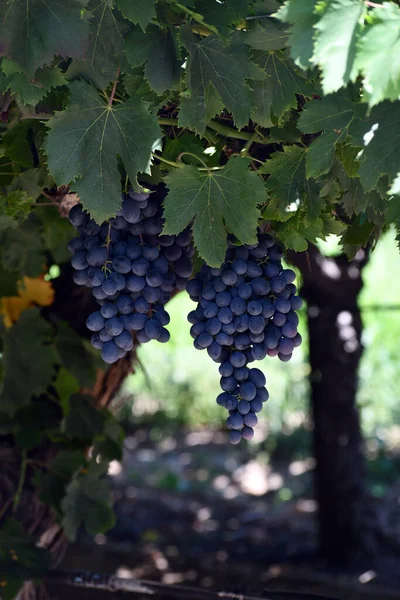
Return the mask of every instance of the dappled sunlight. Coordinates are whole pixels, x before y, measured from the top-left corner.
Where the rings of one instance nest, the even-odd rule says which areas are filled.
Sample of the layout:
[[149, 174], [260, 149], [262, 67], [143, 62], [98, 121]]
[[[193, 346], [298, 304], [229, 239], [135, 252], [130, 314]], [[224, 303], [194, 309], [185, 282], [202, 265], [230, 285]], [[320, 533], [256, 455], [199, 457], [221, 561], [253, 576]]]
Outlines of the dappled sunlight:
[[288, 469], [290, 474], [294, 476], [298, 476], [303, 474], [314, 469], [316, 465], [316, 460], [310, 457], [304, 460], [294, 461], [290, 463]]

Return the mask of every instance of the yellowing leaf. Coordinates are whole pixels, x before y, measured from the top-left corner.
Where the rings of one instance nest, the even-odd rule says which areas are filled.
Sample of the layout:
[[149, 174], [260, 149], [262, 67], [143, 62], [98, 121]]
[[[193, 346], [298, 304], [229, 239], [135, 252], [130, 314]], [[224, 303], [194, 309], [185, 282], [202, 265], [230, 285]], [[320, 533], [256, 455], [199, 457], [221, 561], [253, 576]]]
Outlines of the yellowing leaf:
[[21, 312], [36, 305], [45, 306], [52, 304], [54, 297], [54, 291], [50, 282], [46, 282], [41, 278], [34, 278], [24, 277], [18, 286], [19, 292], [18, 296], [4, 297], [0, 302], [0, 314], [3, 320], [4, 325], [8, 328], [20, 318]]

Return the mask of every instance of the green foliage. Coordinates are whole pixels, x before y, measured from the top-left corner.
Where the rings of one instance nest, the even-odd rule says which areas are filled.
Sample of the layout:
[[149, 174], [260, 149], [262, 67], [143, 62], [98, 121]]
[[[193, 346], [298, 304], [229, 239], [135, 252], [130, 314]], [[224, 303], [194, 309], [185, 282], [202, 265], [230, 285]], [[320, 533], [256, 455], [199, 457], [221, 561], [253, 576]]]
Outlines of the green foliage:
[[68, 486], [66, 494], [61, 502], [61, 506], [63, 513], [62, 525], [65, 533], [71, 541], [75, 540], [77, 531], [81, 524], [84, 525], [87, 531], [92, 534], [105, 532], [113, 526], [115, 522], [115, 517], [111, 505], [111, 494], [108, 482], [92, 475], [82, 476], [75, 477]]
[[26, 579], [31, 579], [35, 580], [45, 574], [49, 567], [50, 563], [50, 556], [48, 551], [42, 548], [36, 547], [35, 540], [26, 534], [23, 530], [19, 522], [13, 519], [8, 519], [3, 526], [0, 532], [0, 572], [1, 592], [3, 600], [12, 600]]
[[[3, 339], [4, 347], [4, 359], [5, 375], [0, 394], [0, 402], [1, 410], [12, 416], [16, 410], [29, 402], [32, 396], [37, 396], [44, 392], [49, 384], [54, 374], [54, 369], [56, 361], [56, 354], [54, 348], [48, 344], [51, 333], [51, 326], [39, 314], [38, 309], [31, 309], [23, 312], [19, 321], [8, 330]], [[32, 362], [32, 357], [36, 358]]]

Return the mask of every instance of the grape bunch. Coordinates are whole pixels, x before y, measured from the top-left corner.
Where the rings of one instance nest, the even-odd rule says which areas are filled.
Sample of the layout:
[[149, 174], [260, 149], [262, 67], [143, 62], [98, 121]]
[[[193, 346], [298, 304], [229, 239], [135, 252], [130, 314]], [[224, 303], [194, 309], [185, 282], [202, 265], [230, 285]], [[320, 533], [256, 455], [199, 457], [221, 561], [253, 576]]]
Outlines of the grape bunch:
[[121, 209], [114, 218], [99, 226], [79, 204], [73, 206], [68, 218], [79, 234], [67, 246], [72, 253], [71, 264], [75, 271], [73, 279], [76, 284], [90, 287], [101, 308], [88, 317], [86, 325], [92, 333], [91, 342], [94, 347], [101, 350], [102, 359], [109, 364], [115, 362], [133, 348], [135, 342], [144, 343], [154, 339], [163, 342], [169, 341], [169, 332], [165, 327], [169, 322], [169, 316], [164, 307], [175, 289], [184, 290], [192, 271], [192, 254], [191, 232], [188, 228], [177, 236], [161, 235], [163, 224], [161, 201], [158, 194], [142, 194], [129, 191], [123, 198]]
[[230, 441], [236, 445], [242, 438], [251, 439], [258, 419], [256, 413], [261, 411], [263, 402], [268, 400], [269, 394], [265, 387], [266, 381], [264, 374], [258, 368], [249, 368], [248, 364], [254, 361], [276, 356], [283, 361], [289, 360], [295, 347], [299, 346], [302, 340], [297, 328], [299, 320], [296, 311], [302, 306], [302, 299], [296, 295], [295, 274], [291, 269], [283, 269], [281, 260], [284, 253], [269, 234], [258, 234], [258, 244], [239, 246], [229, 244], [224, 262], [220, 268], [214, 268], [204, 265], [195, 278], [189, 281], [186, 288], [192, 300], [198, 303], [196, 309], [187, 316], [192, 325], [190, 331], [196, 349], [207, 349], [208, 355], [219, 364], [220, 384], [223, 391], [217, 398], [217, 403], [228, 410], [227, 426], [230, 430]]

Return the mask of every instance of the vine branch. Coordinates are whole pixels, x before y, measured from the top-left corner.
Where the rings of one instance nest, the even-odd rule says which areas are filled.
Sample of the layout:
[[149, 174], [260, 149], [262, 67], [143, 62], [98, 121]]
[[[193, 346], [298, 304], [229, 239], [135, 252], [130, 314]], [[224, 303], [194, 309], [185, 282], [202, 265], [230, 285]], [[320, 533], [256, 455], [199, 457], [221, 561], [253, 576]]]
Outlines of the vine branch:
[[[244, 140], [249, 140], [253, 138], [254, 134], [250, 132], [239, 131], [230, 127], [215, 121], [211, 121], [206, 127], [226, 137]], [[158, 118], [158, 124], [163, 125], [179, 126], [178, 119], [168, 118]], [[266, 145], [266, 140], [258, 134], [253, 140], [261, 144]]]
[[[135, 579], [120, 578], [116, 576], [102, 573], [95, 573], [83, 571], [68, 571], [57, 570], [49, 572], [46, 576], [46, 582], [59, 585], [65, 585], [87, 589], [88, 588], [113, 592], [123, 591], [144, 596], [169, 596], [175, 598], [199, 600], [293, 600], [294, 596], [290, 593], [280, 592], [268, 592], [268, 595], [263, 597], [225, 591], [209, 590], [196, 587], [191, 587], [176, 585], [170, 585], [152, 581]], [[325, 597], [307, 594], [297, 593], [295, 597], [299, 600], [330, 600]]]

